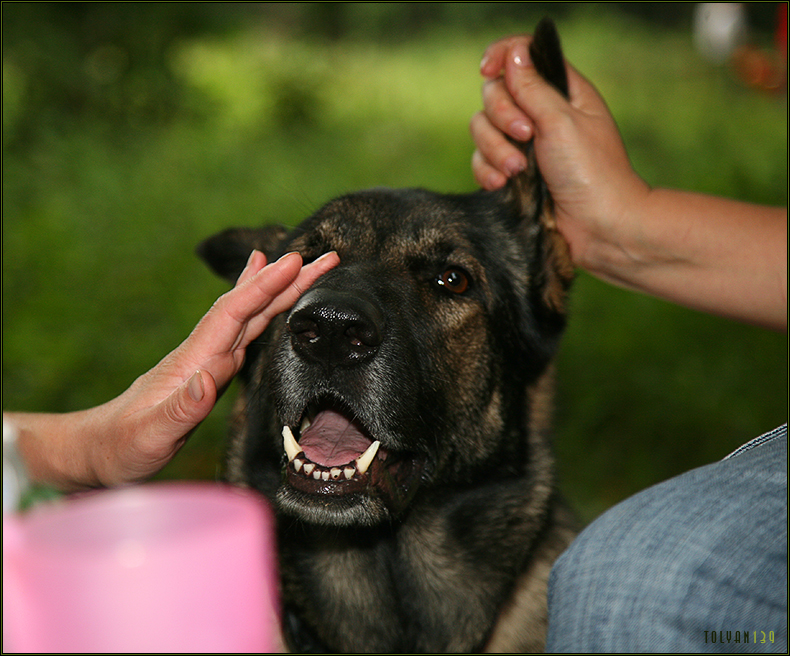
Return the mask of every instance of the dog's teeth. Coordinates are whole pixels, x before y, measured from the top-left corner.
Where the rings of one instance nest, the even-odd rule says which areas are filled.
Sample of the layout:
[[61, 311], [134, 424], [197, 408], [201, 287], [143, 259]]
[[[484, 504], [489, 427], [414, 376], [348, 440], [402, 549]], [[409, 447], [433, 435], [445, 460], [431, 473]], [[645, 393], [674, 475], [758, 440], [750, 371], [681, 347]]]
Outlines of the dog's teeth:
[[300, 428], [300, 432], [303, 433], [309, 428], [312, 422], [308, 416], [305, 416], [302, 421], [301, 424]]
[[[295, 471], [306, 476], [312, 476], [316, 481], [339, 480], [341, 476], [348, 480], [352, 479], [357, 473], [365, 474], [369, 468], [378, 451], [380, 445], [380, 441], [374, 441], [363, 454], [358, 457], [355, 462], [342, 468], [336, 467], [329, 469], [320, 468], [308, 460], [296, 457], [303, 452], [289, 426], [282, 426], [283, 446], [289, 461], [293, 466]], [[306, 417], [302, 423], [303, 429], [311, 423]]]
[[283, 445], [289, 461], [293, 461], [296, 456], [302, 451], [288, 426], [284, 426], [282, 430], [283, 440]]
[[360, 474], [365, 474], [376, 454], [380, 445], [380, 441], [374, 441], [363, 454], [356, 459], [356, 465]]

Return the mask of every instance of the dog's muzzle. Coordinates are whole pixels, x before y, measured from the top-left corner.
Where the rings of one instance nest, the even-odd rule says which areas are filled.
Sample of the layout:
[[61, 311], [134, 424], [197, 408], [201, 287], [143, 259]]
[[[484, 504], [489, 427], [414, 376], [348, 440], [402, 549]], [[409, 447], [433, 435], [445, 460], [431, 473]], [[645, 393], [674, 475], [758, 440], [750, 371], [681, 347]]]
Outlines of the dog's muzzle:
[[[391, 439], [380, 435], [380, 421], [377, 415], [386, 396], [374, 404], [368, 396], [376, 386], [376, 377], [386, 365], [380, 357], [385, 346], [388, 327], [385, 315], [375, 298], [360, 291], [354, 292], [321, 287], [308, 290], [297, 302], [286, 321], [286, 335], [292, 354], [282, 376], [290, 380], [289, 392], [281, 405], [287, 406], [282, 433], [285, 457], [284, 485], [277, 494], [280, 508], [310, 521], [338, 525], [378, 523], [406, 506], [419, 481], [423, 462], [412, 453], [393, 448]], [[298, 379], [307, 387], [300, 389], [293, 383]]]

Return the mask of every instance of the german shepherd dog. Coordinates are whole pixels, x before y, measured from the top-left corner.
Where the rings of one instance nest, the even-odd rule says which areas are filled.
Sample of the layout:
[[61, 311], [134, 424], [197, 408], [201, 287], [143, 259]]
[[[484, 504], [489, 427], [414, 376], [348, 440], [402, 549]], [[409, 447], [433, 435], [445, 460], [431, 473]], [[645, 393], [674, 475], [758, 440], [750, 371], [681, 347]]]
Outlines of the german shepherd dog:
[[[566, 245], [556, 229], [552, 205], [528, 144], [529, 168], [501, 190], [449, 196], [418, 189], [361, 191], [331, 201], [291, 232], [276, 226], [226, 231], [204, 242], [198, 250], [214, 271], [233, 282], [255, 247], [273, 258], [293, 250], [309, 261], [332, 249], [340, 255], [340, 264], [322, 277], [250, 347], [241, 377], [242, 394], [230, 438], [227, 475], [231, 482], [261, 491], [277, 510], [284, 634], [288, 647], [297, 652], [541, 651], [546, 638], [546, 582], [551, 565], [574, 536], [573, 523], [556, 496], [549, 432], [552, 362], [565, 322], [565, 299], [573, 274]], [[567, 79], [558, 37], [551, 22], [543, 21], [535, 33], [530, 55], [541, 74], [567, 96]]]

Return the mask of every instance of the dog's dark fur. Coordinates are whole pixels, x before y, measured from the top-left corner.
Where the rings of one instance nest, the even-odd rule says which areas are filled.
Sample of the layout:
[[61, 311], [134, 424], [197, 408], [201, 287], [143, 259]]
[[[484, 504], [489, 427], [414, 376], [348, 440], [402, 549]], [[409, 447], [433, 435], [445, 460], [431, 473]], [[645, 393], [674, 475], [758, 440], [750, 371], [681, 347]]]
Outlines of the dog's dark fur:
[[[556, 498], [549, 440], [551, 364], [565, 321], [565, 297], [573, 274], [566, 245], [555, 229], [552, 204], [528, 146], [529, 169], [500, 191], [451, 196], [413, 189], [364, 191], [333, 200], [289, 234], [279, 227], [229, 230], [205, 242], [199, 251], [217, 272], [234, 281], [254, 246], [272, 258], [296, 249], [308, 261], [332, 249], [340, 253], [340, 265], [319, 279], [288, 314], [277, 318], [250, 351], [241, 377], [244, 391], [230, 442], [229, 480], [262, 491], [277, 507], [285, 634], [289, 647], [297, 651], [537, 651], [543, 648], [546, 622], [545, 591], [550, 565], [573, 537], [572, 523]], [[567, 94], [564, 64], [553, 24], [543, 22], [531, 47], [534, 64], [561, 92]], [[316, 416], [316, 424], [304, 433], [296, 461], [318, 463], [316, 471], [296, 470], [284, 455], [281, 428], [288, 425], [298, 440], [304, 415]], [[367, 473], [355, 472], [353, 461], [373, 439], [382, 443]]]

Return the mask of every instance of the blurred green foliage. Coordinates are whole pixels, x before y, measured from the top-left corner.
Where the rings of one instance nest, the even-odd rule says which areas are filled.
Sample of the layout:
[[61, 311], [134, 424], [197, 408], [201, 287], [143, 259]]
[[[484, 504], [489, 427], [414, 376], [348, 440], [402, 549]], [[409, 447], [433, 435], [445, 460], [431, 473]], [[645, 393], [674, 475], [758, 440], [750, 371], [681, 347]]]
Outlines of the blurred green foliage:
[[[65, 412], [110, 400], [181, 341], [226, 285], [212, 278], [192, 253], [197, 241], [226, 227], [276, 221], [295, 224], [333, 195], [370, 186], [424, 186], [443, 191], [471, 191], [469, 117], [480, 107], [478, 65], [484, 46], [506, 33], [528, 31], [545, 12], [556, 18], [568, 58], [600, 88], [618, 121], [636, 169], [652, 184], [684, 188], [787, 206], [787, 97], [762, 95], [741, 86], [728, 70], [707, 65], [692, 49], [689, 5], [646, 3], [642, 6], [521, 3], [149, 3], [3, 3], [3, 408]], [[744, 441], [787, 420], [787, 338], [692, 312], [617, 289], [580, 274], [573, 294], [570, 327], [558, 361], [557, 444], [563, 488], [585, 520], [644, 486], [721, 456]], [[168, 478], [218, 477], [231, 390], [162, 476]], [[770, 8], [767, 2], [752, 9], [757, 25], [765, 24]]]

